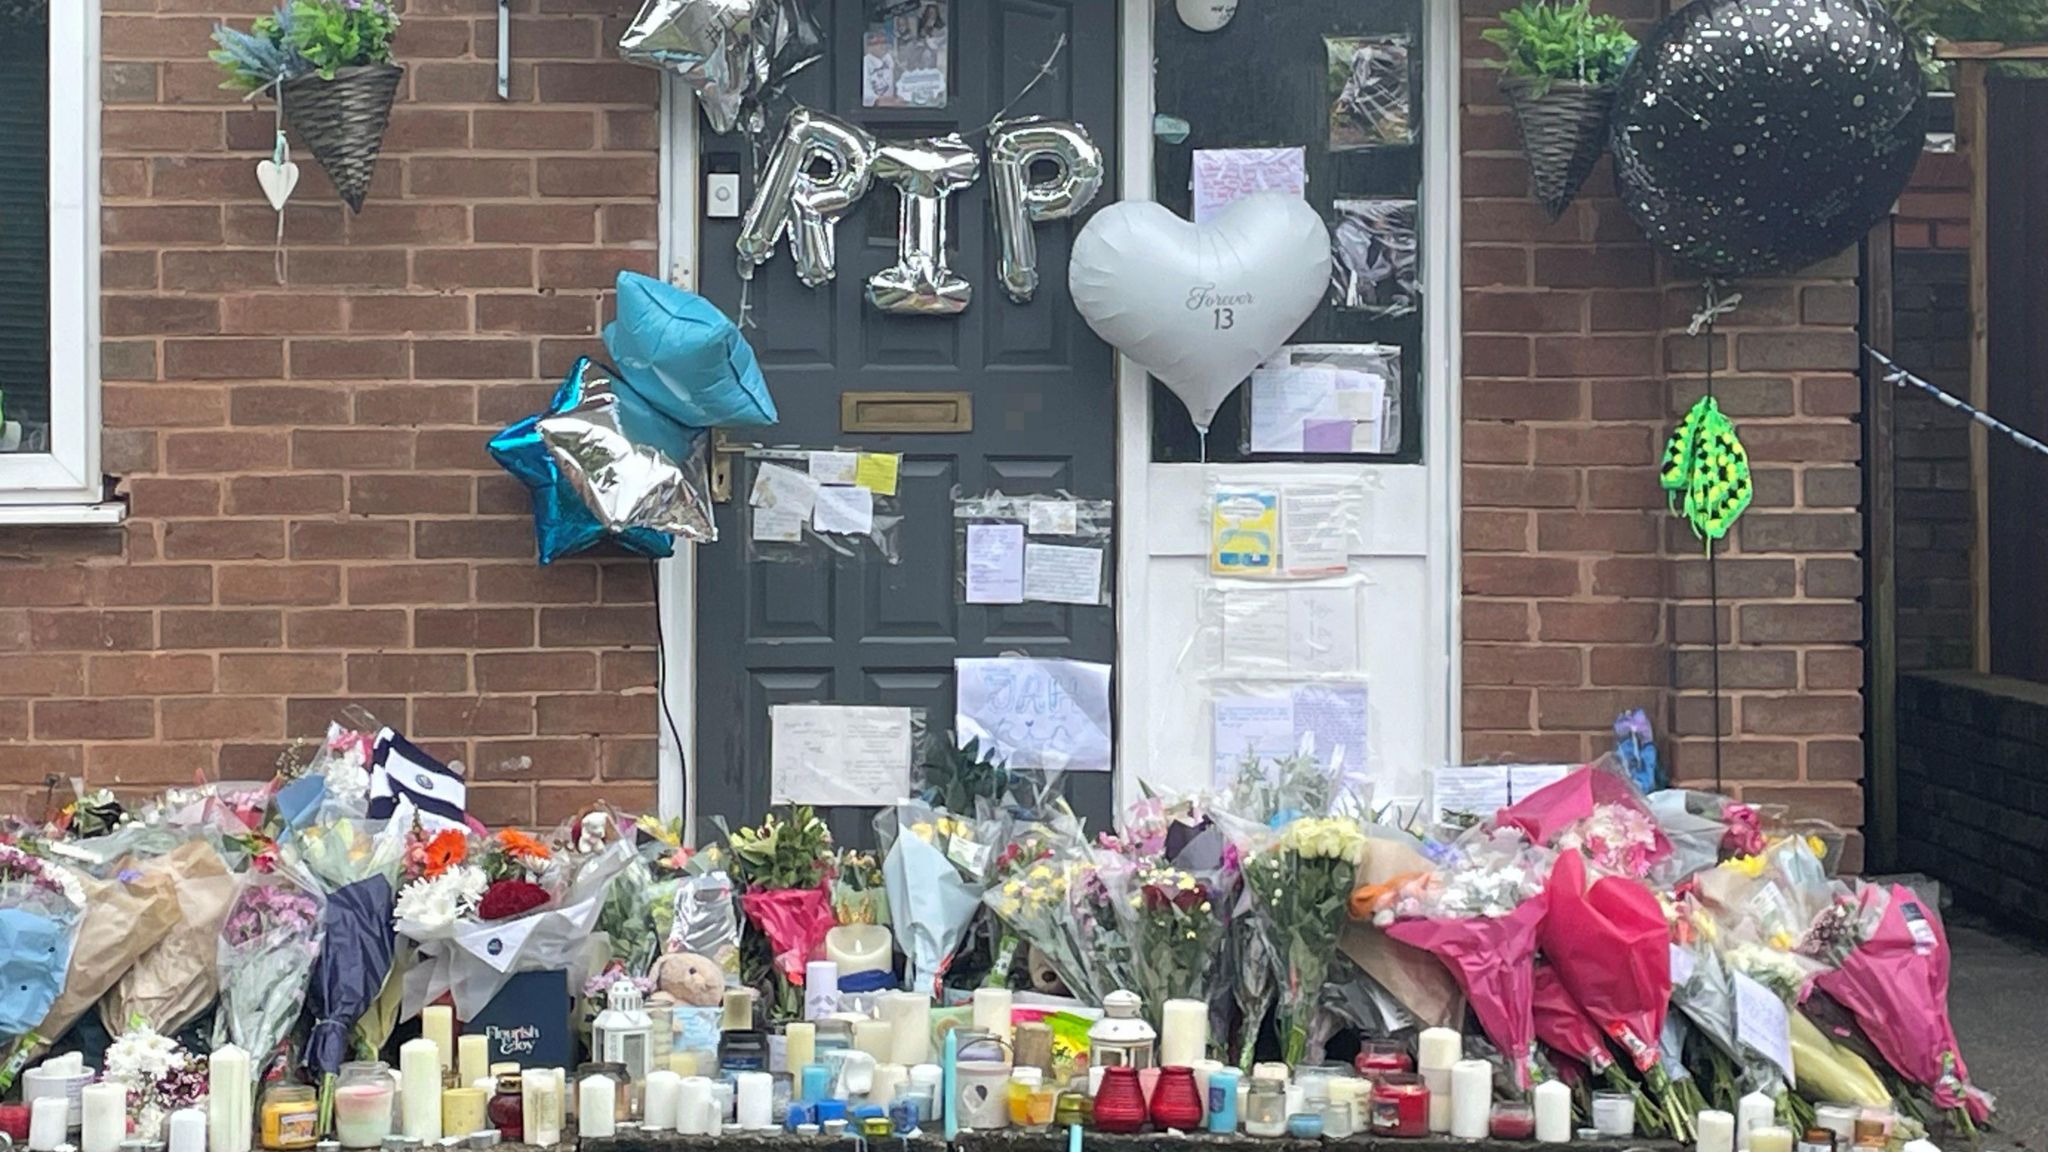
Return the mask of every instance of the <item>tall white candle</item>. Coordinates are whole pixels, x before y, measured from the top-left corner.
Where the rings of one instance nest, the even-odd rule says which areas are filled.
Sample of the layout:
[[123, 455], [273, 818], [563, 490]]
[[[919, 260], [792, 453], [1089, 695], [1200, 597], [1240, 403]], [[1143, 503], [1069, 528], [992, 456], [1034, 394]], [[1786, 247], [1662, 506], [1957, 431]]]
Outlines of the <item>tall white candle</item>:
[[804, 1019], [812, 1021], [824, 1019], [838, 1010], [840, 1001], [838, 989], [839, 973], [838, 965], [832, 959], [807, 961], [804, 988]]
[[31, 1106], [31, 1119], [29, 1141], [30, 1152], [56, 1152], [57, 1148], [67, 1142], [69, 1106], [68, 1098], [61, 1096], [47, 1096], [35, 1099]]
[[206, 1114], [198, 1108], [183, 1108], [171, 1112], [167, 1124], [167, 1152], [206, 1152], [207, 1129]]
[[1451, 1131], [1452, 1113], [1452, 1091], [1451, 1068], [1462, 1058], [1462, 1037], [1456, 1030], [1447, 1028], [1428, 1028], [1419, 1033], [1417, 1069], [1430, 1093], [1428, 1127], [1433, 1134]]
[[1572, 1111], [1571, 1090], [1561, 1081], [1553, 1079], [1537, 1084], [1532, 1093], [1535, 1124], [1534, 1136], [1537, 1141], [1548, 1143], [1566, 1143], [1572, 1137]]
[[562, 1121], [562, 1098], [557, 1069], [527, 1069], [521, 1073], [521, 1096], [524, 1143], [550, 1147], [560, 1142]]
[[424, 1037], [405, 1042], [400, 1048], [402, 1136], [431, 1143], [442, 1138], [442, 1117], [441, 1098], [442, 1068], [439, 1045], [431, 1039]]
[[1459, 1060], [1451, 1068], [1451, 1114], [1450, 1135], [1460, 1139], [1483, 1139], [1488, 1137], [1492, 1098], [1492, 1066], [1483, 1060]]
[[1735, 1137], [1738, 1152], [1750, 1152], [1751, 1135], [1755, 1130], [1775, 1125], [1775, 1103], [1772, 1097], [1759, 1091], [1755, 1091], [1743, 1096], [1738, 1102]]
[[614, 1136], [616, 1128], [616, 1082], [611, 1078], [600, 1073], [583, 1078], [578, 1085], [578, 1134], [580, 1138], [602, 1138]]
[[712, 1082], [704, 1076], [689, 1076], [681, 1079], [678, 1087], [676, 1129], [680, 1135], [708, 1135], [714, 1133], [712, 1112], [713, 1104]]
[[421, 1038], [433, 1041], [438, 1047], [438, 1067], [444, 1073], [453, 1066], [456, 1053], [454, 1045], [453, 1020], [453, 1011], [450, 1005], [432, 1004], [424, 1007], [421, 1012]]
[[891, 1046], [887, 1061], [908, 1066], [928, 1062], [931, 1058], [930, 1028], [931, 996], [926, 993], [898, 991], [884, 995], [879, 1004], [878, 1016], [891, 1025]]
[[1707, 1109], [1699, 1112], [1696, 1119], [1696, 1152], [1734, 1152], [1736, 1118], [1731, 1113], [1715, 1109]]
[[853, 1047], [857, 1050], [866, 1053], [879, 1062], [888, 1061], [894, 1048], [893, 1035], [894, 1030], [890, 1022], [885, 1020], [861, 1020], [854, 1023], [852, 1029]]
[[474, 1085], [478, 1080], [489, 1080], [488, 1038], [479, 1032], [461, 1035], [457, 1041], [457, 1061], [459, 1082], [466, 1085]]
[[664, 1068], [649, 1072], [644, 1087], [643, 1120], [642, 1127], [651, 1130], [668, 1130], [676, 1127], [677, 1100], [682, 1078], [672, 1071]]
[[746, 1071], [734, 1075], [736, 1122], [743, 1129], [750, 1131], [770, 1127], [772, 1123], [772, 1079], [766, 1072]]
[[1189, 999], [1168, 999], [1162, 1006], [1161, 1028], [1159, 1038], [1158, 1058], [1161, 1066], [1191, 1066], [1206, 1056], [1209, 1020], [1208, 1006], [1205, 1002]]
[[249, 1054], [238, 1046], [230, 1044], [214, 1050], [209, 1062], [208, 1125], [210, 1152], [250, 1152], [253, 1140], [253, 1074]]
[[784, 1043], [787, 1068], [793, 1079], [801, 1081], [803, 1067], [816, 1061], [816, 1024], [805, 1021], [787, 1023], [784, 1032]]
[[994, 987], [982, 987], [974, 990], [972, 997], [972, 1014], [973, 1026], [976, 1031], [994, 1035], [1007, 1043], [1012, 1039], [1011, 1015], [1013, 1004], [1013, 994], [1008, 988]]
[[98, 1083], [85, 1086], [82, 1093], [82, 1122], [80, 1152], [116, 1152], [126, 1133], [126, 1087], [118, 1083]]

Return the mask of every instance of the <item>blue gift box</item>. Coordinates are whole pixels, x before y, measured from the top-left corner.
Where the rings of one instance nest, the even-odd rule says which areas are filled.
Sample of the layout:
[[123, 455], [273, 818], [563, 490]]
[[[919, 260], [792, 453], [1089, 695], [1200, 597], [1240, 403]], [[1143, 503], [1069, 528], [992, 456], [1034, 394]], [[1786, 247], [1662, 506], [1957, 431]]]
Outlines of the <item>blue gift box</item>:
[[477, 1016], [465, 1023], [464, 1032], [484, 1034], [488, 1040], [489, 1062], [517, 1063], [523, 1067], [547, 1067], [574, 1068], [577, 1036], [573, 1023], [567, 973], [561, 970], [515, 973]]

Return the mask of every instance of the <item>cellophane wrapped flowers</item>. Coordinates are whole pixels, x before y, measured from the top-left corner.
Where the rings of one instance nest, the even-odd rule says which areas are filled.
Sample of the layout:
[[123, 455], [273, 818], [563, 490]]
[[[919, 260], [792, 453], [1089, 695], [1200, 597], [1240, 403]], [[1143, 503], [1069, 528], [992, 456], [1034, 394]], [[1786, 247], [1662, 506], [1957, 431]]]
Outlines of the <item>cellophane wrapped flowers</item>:
[[1308, 817], [1288, 823], [1269, 843], [1245, 859], [1244, 874], [1258, 931], [1270, 959], [1276, 982], [1278, 1020], [1284, 1060], [1292, 1066], [1305, 1058], [1309, 1033], [1348, 904], [1356, 869], [1365, 854], [1366, 840], [1356, 821], [1342, 817]]

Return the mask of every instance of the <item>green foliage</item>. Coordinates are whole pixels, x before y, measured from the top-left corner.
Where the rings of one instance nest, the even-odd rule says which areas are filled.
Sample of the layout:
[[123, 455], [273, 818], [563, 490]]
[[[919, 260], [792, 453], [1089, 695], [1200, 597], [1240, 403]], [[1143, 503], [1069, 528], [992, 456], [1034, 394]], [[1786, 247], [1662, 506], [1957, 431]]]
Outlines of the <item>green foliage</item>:
[[[1980, 41], [2015, 44], [2048, 42], [2048, 0], [1891, 0], [1889, 10], [1919, 52], [1921, 66], [1933, 88], [1949, 88], [1948, 63], [1935, 58], [1937, 41], [1965, 42]], [[2007, 62], [1994, 65], [1999, 71], [2038, 77], [2048, 72], [2039, 62]]]
[[213, 32], [217, 47], [208, 56], [227, 73], [222, 87], [249, 91], [265, 89], [278, 81], [313, 71], [330, 80], [340, 68], [387, 63], [392, 61], [391, 41], [401, 21], [387, 0], [293, 0], [270, 16], [258, 18], [247, 33], [222, 25]]
[[1543, 0], [1526, 0], [1518, 7], [1502, 13], [1500, 26], [1482, 31], [1483, 38], [1503, 50], [1505, 61], [1494, 62], [1510, 75], [1537, 80], [1535, 96], [1541, 97], [1555, 80], [1571, 80], [1599, 86], [1614, 83], [1625, 69], [1637, 45], [1616, 17], [1591, 13], [1588, 0], [1564, 4]]

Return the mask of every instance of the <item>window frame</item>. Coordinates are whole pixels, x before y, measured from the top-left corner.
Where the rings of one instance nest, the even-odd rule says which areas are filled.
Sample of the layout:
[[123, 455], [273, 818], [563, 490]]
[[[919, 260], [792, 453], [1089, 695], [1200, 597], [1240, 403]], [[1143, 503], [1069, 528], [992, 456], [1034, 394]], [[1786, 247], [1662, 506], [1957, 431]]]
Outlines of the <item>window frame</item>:
[[63, 522], [65, 506], [79, 509], [78, 519], [104, 523], [100, 409], [99, 200], [100, 111], [99, 0], [54, 0], [48, 5], [50, 74], [49, 112], [50, 310], [50, 441], [47, 453], [0, 455], [0, 521]]

